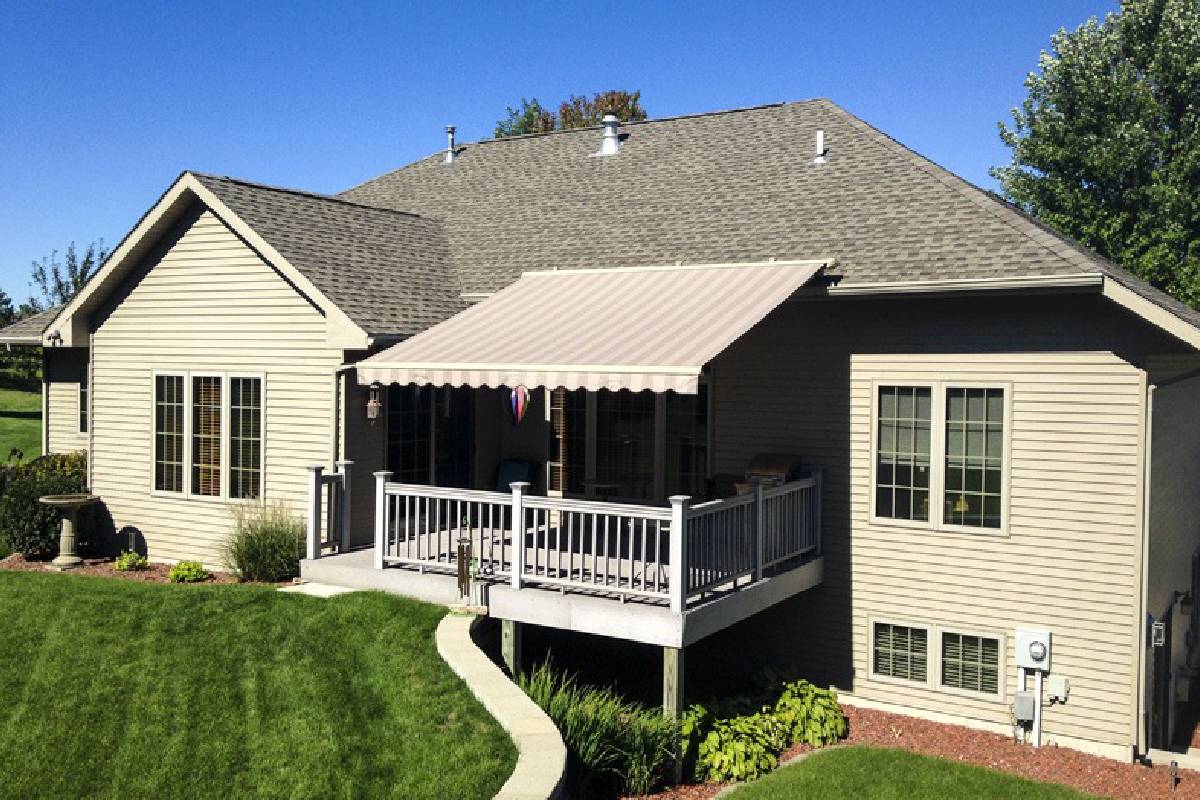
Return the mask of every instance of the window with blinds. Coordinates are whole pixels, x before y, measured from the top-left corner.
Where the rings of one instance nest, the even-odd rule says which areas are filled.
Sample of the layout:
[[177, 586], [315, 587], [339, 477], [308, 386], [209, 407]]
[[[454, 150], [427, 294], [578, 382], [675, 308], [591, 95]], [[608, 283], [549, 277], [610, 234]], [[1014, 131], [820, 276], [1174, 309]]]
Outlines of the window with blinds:
[[160, 375], [155, 377], [155, 432], [154, 455], [154, 488], [160, 491], [183, 492], [184, 448], [184, 377], [179, 375]]
[[927, 681], [928, 671], [928, 631], [923, 628], [898, 625], [887, 623], [875, 623], [873, 631], [873, 654], [872, 673], [878, 675], [923, 683]]
[[232, 377], [229, 381], [229, 458], [230, 462], [229, 479], [229, 494], [231, 498], [244, 499], [255, 499], [261, 496], [262, 472], [262, 382], [260, 378]]
[[192, 396], [191, 401], [192, 415], [191, 494], [206, 496], [221, 496], [221, 455], [222, 379], [214, 376], [194, 376], [192, 380]]
[[1000, 644], [998, 639], [950, 632], [941, 632], [941, 682], [942, 686], [994, 695], [999, 693], [1000, 665]]

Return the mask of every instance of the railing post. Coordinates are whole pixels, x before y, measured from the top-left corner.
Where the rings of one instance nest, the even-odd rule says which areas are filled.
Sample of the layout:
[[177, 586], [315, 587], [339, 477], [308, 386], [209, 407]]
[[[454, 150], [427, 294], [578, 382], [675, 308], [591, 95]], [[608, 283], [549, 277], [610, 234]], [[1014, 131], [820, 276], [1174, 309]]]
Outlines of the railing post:
[[822, 541], [823, 537], [822, 524], [822, 504], [823, 475], [824, 469], [821, 465], [813, 468], [813, 474], [815, 482], [813, 489], [813, 500], [814, 508], [813, 519], [815, 543], [815, 552], [817, 556], [822, 555]]
[[525, 535], [523, 495], [529, 486], [529, 482], [515, 482], [510, 485], [512, 492], [512, 513], [511, 530], [512, 548], [511, 581], [512, 588], [519, 590], [522, 588], [522, 583], [525, 559]]
[[754, 495], [753, 512], [754, 525], [755, 559], [754, 581], [761, 581], [763, 577], [763, 570], [765, 543], [765, 522], [763, 488], [763, 481], [759, 479], [754, 479], [752, 489]]
[[320, 559], [321, 551], [322, 483], [323, 465], [312, 465], [307, 468], [309, 473], [308, 494], [308, 508], [306, 542], [306, 557], [310, 560]]
[[339, 510], [340, 514], [339, 525], [340, 529], [339, 544], [339, 552], [348, 552], [350, 548], [351, 500], [351, 469], [354, 463], [352, 460], [341, 460], [335, 463], [341, 476], [341, 489]]
[[690, 496], [677, 495], [669, 498], [671, 505], [671, 516], [669, 550], [669, 582], [670, 604], [672, 613], [683, 613], [687, 595], [686, 578], [687, 573], [686, 566], [687, 553], [686, 542], [686, 522]]
[[392, 471], [376, 471], [374, 475], [376, 482], [375, 517], [374, 521], [375, 533], [374, 567], [378, 569], [384, 569], [384, 559], [386, 548], [386, 540], [388, 523], [387, 516], [387, 508], [386, 485], [388, 480], [392, 475]]

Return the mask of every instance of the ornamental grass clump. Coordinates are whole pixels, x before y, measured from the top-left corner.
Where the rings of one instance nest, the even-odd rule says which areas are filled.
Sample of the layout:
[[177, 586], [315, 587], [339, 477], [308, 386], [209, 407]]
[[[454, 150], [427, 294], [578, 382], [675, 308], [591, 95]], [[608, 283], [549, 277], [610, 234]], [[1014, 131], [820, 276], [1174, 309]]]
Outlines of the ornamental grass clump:
[[562, 734], [570, 755], [571, 796], [578, 797], [646, 794], [662, 781], [670, 762], [677, 733], [675, 724], [663, 716], [661, 711], [626, 701], [611, 689], [581, 686], [574, 676], [555, 670], [549, 659], [526, 674], [518, 676], [519, 685], [552, 719]]
[[249, 507], [234, 507], [235, 528], [225, 553], [227, 567], [243, 581], [278, 582], [287, 581], [299, 575], [299, 564], [303, 553], [305, 532], [304, 524], [283, 502]]

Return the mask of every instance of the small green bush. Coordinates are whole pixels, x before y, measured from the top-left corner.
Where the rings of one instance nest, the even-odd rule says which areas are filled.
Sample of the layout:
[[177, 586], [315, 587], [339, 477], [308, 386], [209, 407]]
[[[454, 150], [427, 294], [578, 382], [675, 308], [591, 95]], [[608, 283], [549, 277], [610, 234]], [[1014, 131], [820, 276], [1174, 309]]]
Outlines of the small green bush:
[[727, 698], [714, 710], [695, 704], [684, 714], [680, 727], [680, 748], [686, 771], [700, 781], [720, 782], [753, 780], [778, 766], [778, 755], [792, 745], [803, 743], [816, 747], [836, 742], [846, 734], [848, 724], [833, 691], [818, 687], [804, 680], [782, 683], [782, 694], [772, 699], [777, 688], [758, 698], [761, 710], [751, 713], [746, 710], [755, 704], [751, 697]]
[[575, 677], [556, 671], [548, 659], [526, 675], [517, 676], [520, 687], [555, 721], [569, 750], [575, 773], [571, 796], [611, 795], [615, 789], [625, 796], [647, 794], [660, 782], [670, 764], [677, 731], [675, 723], [663, 716], [660, 710], [647, 708], [624, 700], [611, 689], [580, 686]]
[[118, 571], [140, 571], [146, 569], [148, 565], [147, 558], [133, 551], [124, 551], [117, 556], [114, 565], [114, 569]]
[[211, 576], [198, 561], [180, 561], [173, 565], [168, 572], [167, 577], [170, 582], [177, 583], [192, 583], [206, 581]]
[[[38, 498], [51, 494], [80, 493], [86, 491], [87, 471], [86, 452], [68, 454], [53, 454], [40, 457], [28, 463], [8, 467], [6, 484], [0, 502], [0, 536], [9, 549], [32, 559], [50, 558], [57, 554], [62, 512], [38, 502]], [[88, 547], [92, 515], [86, 507], [80, 514], [76, 534], [78, 547]]]
[[244, 581], [280, 582], [299, 576], [299, 563], [303, 553], [305, 532], [305, 524], [282, 503], [267, 505], [234, 507], [235, 530], [226, 549], [225, 558], [227, 567]]

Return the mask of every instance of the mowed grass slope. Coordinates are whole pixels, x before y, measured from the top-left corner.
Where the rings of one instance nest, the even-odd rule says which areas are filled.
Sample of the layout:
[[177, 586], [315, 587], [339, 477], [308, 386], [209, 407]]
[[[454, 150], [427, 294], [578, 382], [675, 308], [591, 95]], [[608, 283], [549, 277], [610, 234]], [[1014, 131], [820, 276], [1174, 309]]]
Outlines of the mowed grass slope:
[[36, 383], [18, 381], [7, 374], [0, 374], [0, 463], [6, 460], [13, 448], [23, 451], [26, 461], [41, 455], [41, 392]]
[[1036, 782], [976, 766], [956, 763], [900, 750], [854, 746], [815, 753], [799, 763], [785, 767], [732, 793], [731, 800], [779, 800], [797, 798], [825, 798], [829, 800], [942, 800], [946, 798], [971, 798], [975, 800], [1085, 800], [1088, 796], [1062, 786]]
[[445, 609], [383, 594], [357, 593], [324, 600], [252, 586], [171, 586], [39, 573], [0, 572], [0, 765], [0, 797], [23, 798], [230, 798], [491, 798], [516, 763], [513, 743], [437, 655], [433, 632]]

